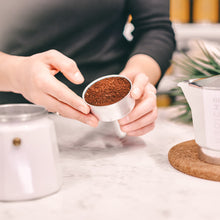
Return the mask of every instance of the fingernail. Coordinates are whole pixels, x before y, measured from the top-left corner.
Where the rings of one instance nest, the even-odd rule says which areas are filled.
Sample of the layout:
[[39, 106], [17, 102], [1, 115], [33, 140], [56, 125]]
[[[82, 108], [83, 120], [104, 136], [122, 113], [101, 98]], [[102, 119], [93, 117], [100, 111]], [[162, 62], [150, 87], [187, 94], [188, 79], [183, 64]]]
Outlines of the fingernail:
[[84, 78], [80, 72], [76, 72], [75, 74], [74, 72], [74, 80], [80, 83], [84, 81]]
[[138, 87], [135, 87], [132, 91], [132, 92], [135, 97], [139, 97], [141, 91], [140, 90]]
[[91, 126], [95, 125], [94, 124], [94, 122], [90, 120], [87, 120], [86, 123]]
[[90, 119], [86, 121], [87, 124], [93, 127], [96, 127], [97, 125], [96, 121], [91, 119]]
[[148, 93], [155, 96], [156, 95], [153, 91], [149, 91]]

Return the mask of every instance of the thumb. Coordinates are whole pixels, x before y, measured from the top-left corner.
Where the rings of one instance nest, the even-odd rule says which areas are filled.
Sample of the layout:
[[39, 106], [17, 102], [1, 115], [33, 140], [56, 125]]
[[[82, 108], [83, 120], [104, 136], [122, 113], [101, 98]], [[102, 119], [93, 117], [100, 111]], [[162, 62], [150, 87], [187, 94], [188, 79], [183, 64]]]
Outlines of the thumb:
[[70, 81], [76, 84], [80, 84], [83, 83], [84, 79], [84, 78], [77, 66], [76, 62], [63, 54], [56, 50], [51, 50], [44, 52], [45, 57], [46, 55], [46, 61], [51, 67], [56, 69], [58, 71], [62, 72], [63, 75]]
[[131, 91], [131, 95], [134, 99], [138, 99], [143, 95], [145, 86], [148, 84], [148, 78], [144, 73], [140, 73], [138, 74], [137, 74], [133, 82], [132, 88]]

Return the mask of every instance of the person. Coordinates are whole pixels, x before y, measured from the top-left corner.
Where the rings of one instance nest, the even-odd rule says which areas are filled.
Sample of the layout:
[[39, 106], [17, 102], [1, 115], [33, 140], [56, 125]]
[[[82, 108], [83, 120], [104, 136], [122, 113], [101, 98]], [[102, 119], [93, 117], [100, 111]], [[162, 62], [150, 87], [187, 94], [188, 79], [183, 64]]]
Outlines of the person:
[[[1, 14], [4, 18], [0, 24], [7, 23], [6, 28], [2, 28], [0, 47], [0, 104], [29, 102], [44, 106], [49, 112], [56, 112], [65, 117], [75, 119], [94, 127], [98, 126], [98, 120], [90, 111], [89, 107], [81, 97], [82, 92], [88, 83], [101, 76], [111, 74], [120, 74], [128, 77], [133, 83], [131, 95], [136, 101], [133, 111], [119, 121], [121, 130], [132, 136], [142, 136], [154, 128], [157, 116], [156, 95], [156, 88], [161, 78], [169, 66], [172, 54], [175, 49], [175, 37], [169, 17], [169, 0], [74, 0], [70, 1], [66, 0], [36, 0], [31, 2], [27, 0], [20, 0], [15, 4], [10, 1], [3, 3]], [[129, 41], [123, 35], [124, 27], [130, 14], [134, 27], [133, 40]]]

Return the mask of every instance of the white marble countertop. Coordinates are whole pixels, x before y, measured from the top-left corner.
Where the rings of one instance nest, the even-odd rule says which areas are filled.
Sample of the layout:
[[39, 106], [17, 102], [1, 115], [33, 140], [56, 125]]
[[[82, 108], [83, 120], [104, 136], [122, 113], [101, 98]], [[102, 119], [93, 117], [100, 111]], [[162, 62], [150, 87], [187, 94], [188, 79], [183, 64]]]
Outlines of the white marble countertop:
[[169, 164], [167, 155], [170, 148], [180, 142], [192, 139], [194, 138], [192, 126], [178, 123], [168, 119], [172, 113], [172, 109], [160, 109], [156, 128], [150, 133], [139, 138], [127, 138], [122, 141], [115, 137], [105, 134], [99, 134], [100, 128], [94, 129], [75, 121], [56, 116], [52, 117], [55, 123], [56, 127], [60, 152], [60, 163], [63, 173], [63, 185], [60, 191], [53, 195], [37, 200], [24, 202], [0, 203], [0, 220], [73, 220], [144, 220], [148, 219], [153, 220], [170, 219], [168, 220], [194, 219], [198, 220], [219, 219], [220, 211], [218, 204], [220, 204], [220, 183], [201, 179], [186, 175], [176, 170]]

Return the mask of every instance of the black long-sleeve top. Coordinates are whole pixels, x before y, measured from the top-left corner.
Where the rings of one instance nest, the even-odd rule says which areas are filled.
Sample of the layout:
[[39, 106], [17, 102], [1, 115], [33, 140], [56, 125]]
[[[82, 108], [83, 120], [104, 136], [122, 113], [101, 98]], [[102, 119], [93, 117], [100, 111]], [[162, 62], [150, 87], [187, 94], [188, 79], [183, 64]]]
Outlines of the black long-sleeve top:
[[[8, 25], [1, 34], [0, 41], [0, 50], [10, 54], [26, 56], [45, 51], [51, 49], [55, 49], [75, 60], [78, 66], [85, 78], [85, 82], [81, 85], [75, 85], [70, 82], [59, 72], [56, 77], [65, 83], [74, 91], [80, 95], [87, 84], [98, 77], [103, 75], [119, 73], [123, 68], [130, 57], [136, 54], [146, 54], [154, 58], [161, 68], [163, 74], [168, 67], [171, 57], [175, 47], [175, 42], [174, 35], [169, 18], [169, 0], [37, 0], [33, 1], [25, 0], [16, 1], [16, 3], [9, 1], [2, 8], [3, 15], [7, 15], [1, 23], [6, 22]], [[0, 92], [0, 103], [25, 102], [25, 99], [21, 95], [4, 92]], [[132, 22], [135, 28], [133, 32], [133, 41], [127, 41], [123, 34], [124, 28], [130, 13], [132, 16]]]

